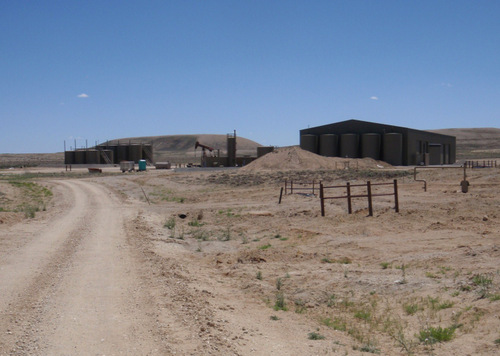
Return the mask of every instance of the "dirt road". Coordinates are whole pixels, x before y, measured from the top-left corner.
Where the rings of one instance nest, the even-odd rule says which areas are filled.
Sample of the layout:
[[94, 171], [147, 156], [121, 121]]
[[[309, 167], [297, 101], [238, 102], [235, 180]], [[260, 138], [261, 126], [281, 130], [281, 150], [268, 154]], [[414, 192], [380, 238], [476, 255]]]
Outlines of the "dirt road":
[[[326, 346], [322, 343], [309, 343], [302, 337], [314, 328], [315, 323], [305, 321], [296, 314], [291, 314], [284, 320], [274, 321], [269, 318], [273, 311], [264, 302], [250, 298], [236, 285], [226, 284], [216, 270], [211, 270], [181, 241], [168, 238], [165, 229], [152, 220], [145, 203], [120, 194], [96, 181], [70, 179], [50, 182], [54, 193], [53, 206], [36, 218], [5, 228], [0, 234], [0, 355], [268, 355], [316, 354]], [[121, 184], [113, 179], [113, 184]]]
[[[54, 196], [46, 211], [37, 213], [34, 219], [5, 212], [0, 221], [0, 355], [363, 355], [369, 352], [390, 355], [430, 354], [449, 355], [494, 355], [499, 349], [500, 291], [498, 261], [500, 257], [497, 190], [500, 180], [497, 169], [469, 171], [470, 193], [462, 194], [459, 185], [462, 173], [455, 170], [428, 170], [420, 176], [428, 181], [427, 193], [420, 183], [404, 177], [399, 182], [401, 213], [394, 213], [392, 199], [376, 199], [375, 217], [368, 217], [365, 200], [355, 201], [353, 214], [347, 214], [346, 202], [328, 203], [326, 218], [320, 215], [317, 197], [290, 193], [277, 205], [282, 172], [251, 174], [247, 172], [174, 172], [152, 171], [142, 174], [75, 175], [72, 179], [60, 174], [60, 179], [40, 177], [36, 184], [49, 185]], [[307, 181], [319, 174], [335, 177], [343, 172], [287, 172]], [[3, 200], [15, 200], [13, 185], [4, 183]], [[431, 334], [441, 332], [451, 337], [439, 341]], [[343, 175], [334, 182], [344, 183]]]
[[165, 350], [158, 335], [154, 331], [154, 319], [148, 309], [147, 296], [137, 275], [137, 262], [127, 242], [127, 235], [124, 229], [124, 219], [133, 212], [110, 193], [98, 185], [84, 181], [69, 180], [59, 182], [54, 188], [56, 205], [49, 219], [34, 220], [27, 224], [19, 224], [2, 233], [3, 247], [0, 260], [0, 323], [2, 330], [0, 337], [0, 354], [32, 354], [55, 355], [84, 354], [100, 355], [143, 354], [163, 354]]

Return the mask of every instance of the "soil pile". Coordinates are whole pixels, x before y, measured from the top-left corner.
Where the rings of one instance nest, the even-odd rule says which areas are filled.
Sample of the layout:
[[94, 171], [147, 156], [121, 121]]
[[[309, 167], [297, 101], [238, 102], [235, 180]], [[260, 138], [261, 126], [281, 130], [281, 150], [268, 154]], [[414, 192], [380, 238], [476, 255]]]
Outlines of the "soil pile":
[[326, 170], [345, 169], [349, 168], [354, 169], [372, 169], [389, 168], [391, 166], [385, 162], [379, 161], [369, 158], [356, 159], [335, 157], [324, 157], [302, 149], [297, 146], [293, 146], [278, 149], [261, 157], [239, 170], [243, 172], [252, 172], [266, 170], [314, 170], [319, 169]]

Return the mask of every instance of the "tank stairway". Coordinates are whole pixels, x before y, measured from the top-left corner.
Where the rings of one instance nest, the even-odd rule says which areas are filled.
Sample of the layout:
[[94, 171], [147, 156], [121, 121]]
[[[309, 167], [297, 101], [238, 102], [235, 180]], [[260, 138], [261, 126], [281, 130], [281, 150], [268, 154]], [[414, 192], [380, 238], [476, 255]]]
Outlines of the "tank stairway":
[[101, 157], [106, 163], [107, 164], [113, 164], [112, 160], [110, 158], [107, 153], [108, 152], [100, 151]]
[[153, 164], [153, 152], [152, 148], [148, 147], [143, 147], [143, 156], [146, 161], [150, 164]]

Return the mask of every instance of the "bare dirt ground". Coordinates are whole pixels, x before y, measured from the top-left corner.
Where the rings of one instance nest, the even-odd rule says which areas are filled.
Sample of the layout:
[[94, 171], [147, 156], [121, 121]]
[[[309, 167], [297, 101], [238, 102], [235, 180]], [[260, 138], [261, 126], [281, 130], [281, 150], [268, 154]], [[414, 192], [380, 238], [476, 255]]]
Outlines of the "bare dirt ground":
[[[90, 175], [62, 173], [54, 177], [36, 178], [36, 182], [51, 189], [53, 196], [45, 209], [32, 218], [5, 218], [19, 213], [0, 212], [4, 222], [0, 226], [0, 355], [156, 355], [363, 355], [371, 353], [386, 355], [494, 355], [500, 352], [500, 287], [499, 168], [468, 170], [469, 193], [461, 193], [462, 169], [422, 169], [418, 179], [427, 179], [428, 191], [411, 176], [400, 177], [400, 170], [373, 165], [371, 170], [346, 170], [343, 164], [324, 170], [224, 170], [148, 171], [143, 173]], [[284, 178], [307, 181], [317, 179], [334, 184], [393, 181], [392, 175], [398, 175], [400, 213], [393, 212], [393, 197], [375, 197], [373, 217], [368, 217], [366, 199], [354, 199], [353, 213], [349, 216], [345, 199], [328, 201], [325, 218], [320, 215], [319, 199], [309, 194], [284, 195], [281, 205], [277, 203]], [[0, 188], [4, 200], [16, 201], [15, 190], [3, 181]]]

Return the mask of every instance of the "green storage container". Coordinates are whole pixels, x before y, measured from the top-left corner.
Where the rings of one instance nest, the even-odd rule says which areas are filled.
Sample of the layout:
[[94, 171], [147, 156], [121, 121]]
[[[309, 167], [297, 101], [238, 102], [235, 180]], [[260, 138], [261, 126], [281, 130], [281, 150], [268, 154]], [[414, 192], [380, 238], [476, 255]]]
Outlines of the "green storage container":
[[139, 160], [138, 164], [139, 166], [139, 171], [146, 171], [146, 160]]

